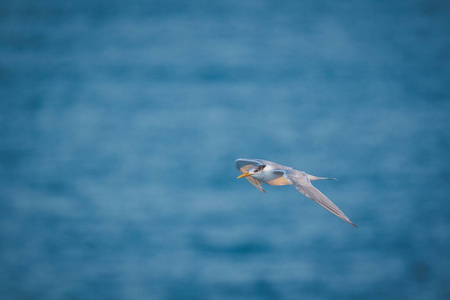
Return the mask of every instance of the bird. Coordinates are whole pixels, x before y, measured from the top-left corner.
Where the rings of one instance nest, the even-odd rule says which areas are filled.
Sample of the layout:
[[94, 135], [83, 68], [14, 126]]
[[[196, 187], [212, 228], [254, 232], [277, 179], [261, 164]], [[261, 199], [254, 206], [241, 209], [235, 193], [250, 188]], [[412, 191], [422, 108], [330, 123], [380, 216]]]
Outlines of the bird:
[[236, 167], [242, 174], [236, 178], [245, 178], [258, 189], [265, 193], [265, 191], [262, 186], [263, 182], [269, 185], [279, 186], [286, 185], [294, 185], [298, 191], [314, 201], [344, 221], [358, 228], [337, 206], [315, 187], [310, 182], [314, 180], [336, 180], [336, 178], [319, 177], [282, 165], [270, 161], [259, 159], [248, 159], [240, 158], [235, 161]]

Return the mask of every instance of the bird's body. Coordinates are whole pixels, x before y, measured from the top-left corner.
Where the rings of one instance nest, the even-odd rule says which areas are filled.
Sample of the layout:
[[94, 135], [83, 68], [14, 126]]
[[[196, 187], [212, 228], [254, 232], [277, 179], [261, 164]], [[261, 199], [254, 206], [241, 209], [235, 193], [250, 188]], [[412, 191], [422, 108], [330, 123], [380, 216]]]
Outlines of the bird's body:
[[311, 183], [312, 180], [327, 179], [335, 179], [333, 178], [317, 177], [298, 170], [269, 161], [258, 159], [238, 159], [235, 161], [237, 169], [243, 174], [237, 178], [245, 177], [258, 189], [265, 193], [264, 189], [262, 187], [263, 182], [269, 185], [294, 185], [297, 190], [346, 222], [356, 227], [342, 211], [338, 207], [316, 188]]

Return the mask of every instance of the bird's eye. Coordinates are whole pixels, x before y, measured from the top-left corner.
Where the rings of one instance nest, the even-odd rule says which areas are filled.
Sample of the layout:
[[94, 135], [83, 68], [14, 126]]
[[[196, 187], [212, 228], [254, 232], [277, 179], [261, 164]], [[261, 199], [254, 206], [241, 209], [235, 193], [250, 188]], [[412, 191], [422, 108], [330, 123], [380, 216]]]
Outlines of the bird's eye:
[[254, 172], [255, 173], [259, 171], [258, 169], [255, 169]]

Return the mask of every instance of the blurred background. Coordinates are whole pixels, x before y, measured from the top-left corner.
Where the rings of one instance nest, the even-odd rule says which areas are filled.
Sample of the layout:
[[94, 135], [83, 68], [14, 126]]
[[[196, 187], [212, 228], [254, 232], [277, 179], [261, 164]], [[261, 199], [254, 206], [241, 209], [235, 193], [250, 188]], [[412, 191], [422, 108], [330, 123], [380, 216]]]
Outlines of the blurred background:
[[[450, 299], [450, 167], [450, 20], [449, 1], [153, 1], [121, 0], [39, 1], [0, 1], [0, 293], [2, 299], [429, 299]], [[264, 195], [239, 176], [233, 161], [238, 158], [259, 158], [274, 161], [319, 176], [338, 177], [339, 181], [314, 182], [360, 229], [351, 227], [290, 187], [267, 187]]]

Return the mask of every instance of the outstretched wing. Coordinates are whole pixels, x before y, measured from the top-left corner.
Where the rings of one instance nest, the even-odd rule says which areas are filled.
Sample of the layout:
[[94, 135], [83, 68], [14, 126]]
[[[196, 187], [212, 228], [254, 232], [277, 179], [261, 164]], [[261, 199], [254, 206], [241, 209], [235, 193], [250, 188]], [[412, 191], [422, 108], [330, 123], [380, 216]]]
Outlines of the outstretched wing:
[[312, 185], [308, 177], [308, 174], [298, 171], [294, 170], [292, 171], [284, 171], [284, 177], [289, 181], [295, 186], [297, 190], [323, 207], [341, 219], [357, 228], [355, 224], [351, 222], [347, 216], [330, 200], [322, 193], [316, 188]]
[[[262, 165], [265, 164], [260, 161], [262, 160], [254, 159], [238, 159], [235, 161], [236, 167], [242, 174], [248, 172], [248, 170], [256, 166]], [[262, 187], [262, 183], [258, 180], [252, 177], [253, 176], [249, 176], [245, 178], [253, 185], [261, 191], [265, 193], [265, 191]]]

